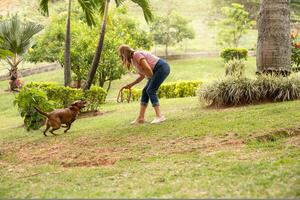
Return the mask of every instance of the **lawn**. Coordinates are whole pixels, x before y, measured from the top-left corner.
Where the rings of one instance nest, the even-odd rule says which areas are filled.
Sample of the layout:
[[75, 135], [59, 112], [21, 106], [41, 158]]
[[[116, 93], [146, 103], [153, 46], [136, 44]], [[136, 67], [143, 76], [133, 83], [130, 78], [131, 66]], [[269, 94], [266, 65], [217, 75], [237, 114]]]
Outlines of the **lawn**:
[[[133, 126], [128, 124], [136, 115], [139, 106], [137, 102], [120, 104], [111, 102], [102, 106], [103, 115], [94, 117], [78, 119], [68, 134], [64, 134], [59, 130], [60, 136], [47, 138], [42, 135], [42, 130], [26, 132], [22, 126], [22, 120], [18, 115], [16, 108], [12, 106], [14, 95], [4, 92], [7, 82], [0, 82], [0, 190], [0, 198], [147, 198], [218, 198], [299, 198], [300, 194], [300, 139], [299, 135], [300, 131], [300, 101], [254, 105], [243, 107], [220, 109], [206, 108], [197, 98], [161, 99], [162, 109], [168, 120], [161, 125], [152, 125], [148, 124]], [[171, 61], [172, 73], [167, 81], [186, 80], [202, 80], [207, 82], [222, 76], [224, 72], [221, 59], [216, 58]], [[62, 70], [25, 77], [25, 81], [57, 81], [62, 83]], [[118, 86], [133, 78], [128, 75], [123, 79], [116, 82], [110, 94], [111, 99], [115, 96]], [[252, 75], [255, 70], [254, 58], [249, 58], [247, 74]], [[146, 115], [149, 121], [154, 117], [151, 109]]]

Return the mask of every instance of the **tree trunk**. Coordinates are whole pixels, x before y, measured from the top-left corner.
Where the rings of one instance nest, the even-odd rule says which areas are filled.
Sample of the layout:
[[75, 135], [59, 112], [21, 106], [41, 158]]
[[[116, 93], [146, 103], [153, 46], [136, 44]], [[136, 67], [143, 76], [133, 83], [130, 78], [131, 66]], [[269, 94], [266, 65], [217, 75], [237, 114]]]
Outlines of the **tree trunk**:
[[71, 0], [69, 0], [68, 11], [68, 13], [66, 25], [66, 30], [65, 47], [65, 53], [64, 74], [64, 85], [66, 86], [70, 86], [71, 80], [71, 29], [70, 24], [71, 24], [70, 20], [71, 16]]
[[76, 89], [77, 87], [78, 89], [81, 88], [81, 81], [83, 80], [79, 79], [76, 81], [77, 83]]
[[11, 59], [12, 58], [7, 58], [7, 61], [11, 68], [10, 71], [10, 75], [9, 73], [10, 77], [9, 86], [11, 91], [17, 91], [18, 87], [17, 83], [18, 77], [18, 68], [17, 68], [20, 63], [21, 61], [22, 63], [22, 59], [19, 59], [18, 61], [18, 55], [16, 54], [13, 55], [15, 56]]
[[9, 87], [11, 88], [8, 88], [12, 91], [16, 91], [18, 87], [17, 84], [17, 78], [18, 80], [17, 71], [17, 67], [12, 67], [10, 71], [10, 78]]
[[103, 88], [105, 82], [105, 78], [103, 77], [101, 73], [100, 72], [99, 77], [98, 85]]
[[166, 44], [165, 47], [165, 58], [167, 61], [168, 57], [168, 44]]
[[95, 75], [97, 70], [103, 48], [104, 39], [105, 35], [106, 26], [107, 22], [108, 12], [110, 0], [106, 0], [104, 13], [102, 25], [100, 33], [100, 37], [98, 43], [98, 44], [95, 55], [93, 59], [92, 65], [87, 78], [87, 81], [84, 87], [84, 90], [86, 90], [90, 89], [91, 86]]
[[290, 36], [290, 13], [289, 0], [261, 0], [259, 16], [258, 17], [258, 30], [257, 55], [257, 74], [265, 73], [276, 74], [288, 75], [291, 70], [291, 59]]
[[108, 94], [109, 89], [110, 91], [112, 80], [109, 80], [108, 86], [106, 91], [107, 91]]

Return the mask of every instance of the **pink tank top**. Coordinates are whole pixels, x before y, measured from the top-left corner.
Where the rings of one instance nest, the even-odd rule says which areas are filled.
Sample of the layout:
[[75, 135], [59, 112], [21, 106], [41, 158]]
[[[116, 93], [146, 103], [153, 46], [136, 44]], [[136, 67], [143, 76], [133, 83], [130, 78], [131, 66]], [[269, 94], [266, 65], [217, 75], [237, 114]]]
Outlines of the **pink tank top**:
[[160, 58], [148, 52], [144, 51], [135, 51], [133, 55], [132, 62], [132, 63], [135, 67], [139, 73], [142, 73], [142, 67], [137, 63], [140, 63], [141, 59], [146, 59], [147, 62], [151, 68], [153, 70], [159, 59]]

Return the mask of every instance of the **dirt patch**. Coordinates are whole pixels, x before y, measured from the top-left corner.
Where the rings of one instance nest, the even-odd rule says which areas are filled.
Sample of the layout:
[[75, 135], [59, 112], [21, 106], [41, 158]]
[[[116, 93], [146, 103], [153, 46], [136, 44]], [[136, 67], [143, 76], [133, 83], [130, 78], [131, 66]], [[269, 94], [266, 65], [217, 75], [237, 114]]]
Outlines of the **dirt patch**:
[[293, 128], [285, 128], [268, 132], [268, 133], [261, 135], [250, 135], [250, 136], [247, 140], [247, 142], [255, 141], [262, 142], [269, 142], [276, 141], [280, 139], [285, 138], [299, 136], [300, 134], [300, 127], [297, 127]]
[[289, 139], [288, 138], [287, 145], [294, 146], [300, 149], [300, 134], [296, 136]]
[[[259, 141], [264, 142], [273, 141], [279, 138], [284, 138], [291, 137], [286, 143], [299, 147], [300, 141], [300, 132], [299, 128], [291, 128], [278, 130], [262, 135], [253, 134], [246, 138], [241, 139], [237, 133], [227, 133], [220, 136], [215, 136], [198, 138], [186, 137], [169, 138], [153, 137], [148, 137], [136, 135], [129, 136], [127, 135], [115, 137], [106, 136], [90, 137], [82, 137], [71, 140], [58, 137], [52, 140], [44, 139], [40, 141], [30, 142], [25, 144], [20, 140], [15, 141], [8, 143], [0, 144], [0, 156], [14, 155], [20, 163], [24, 163], [36, 165], [43, 164], [55, 164], [64, 167], [86, 167], [111, 166], [122, 160], [126, 160], [139, 161], [153, 156], [162, 155], [183, 154], [192, 152], [210, 154], [215, 152], [227, 150], [232, 151], [239, 151], [250, 141]], [[249, 158], [246, 156], [239, 158], [242, 160]]]
[[7, 147], [0, 147], [1, 155], [8, 154], [14, 154], [21, 163], [36, 164], [57, 164], [66, 167], [85, 167], [108, 166], [114, 165], [121, 160], [139, 160], [158, 155], [182, 154], [192, 152], [207, 152], [224, 149], [239, 149], [244, 144], [242, 140], [233, 139], [231, 134], [228, 134], [221, 137], [189, 138], [185, 137], [172, 139], [168, 138], [148, 138], [136, 136], [127, 136], [115, 138], [103, 137], [92, 138], [86, 137], [82, 137], [69, 141], [62, 138], [58, 138], [54, 140], [45, 140], [42, 142], [30, 142], [26, 144], [22, 144], [18, 142], [14, 142], [4, 145]]
[[120, 159], [119, 154], [125, 150], [121, 148], [108, 148], [98, 147], [94, 141], [88, 141], [87, 138], [81, 138], [72, 142], [65, 141], [61, 141], [53, 144], [48, 144], [28, 145], [21, 148], [18, 154], [19, 159], [24, 162], [34, 164], [43, 164], [50, 163], [62, 165], [64, 167], [84, 167], [103, 166], [112, 165], [116, 163]]

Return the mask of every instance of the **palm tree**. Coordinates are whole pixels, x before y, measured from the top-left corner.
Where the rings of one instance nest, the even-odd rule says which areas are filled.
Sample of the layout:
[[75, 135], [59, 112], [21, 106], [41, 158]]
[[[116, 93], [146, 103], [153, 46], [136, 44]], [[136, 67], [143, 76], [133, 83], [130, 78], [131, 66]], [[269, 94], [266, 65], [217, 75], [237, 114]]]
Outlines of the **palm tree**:
[[[88, 74], [87, 81], [84, 87], [84, 90], [88, 90], [91, 86], [98, 67], [103, 47], [104, 40], [106, 27], [107, 21], [108, 13], [110, 2], [110, 0], [99, 0], [97, 1], [100, 6], [100, 11], [103, 16], [102, 27], [101, 25], [100, 36], [98, 42], [98, 44], [92, 64], [91, 68]], [[153, 18], [153, 17], [148, 0], [129, 0], [132, 2], [136, 4], [140, 7], [142, 8], [144, 16], [146, 22], [150, 22]], [[118, 7], [127, 0], [115, 0], [116, 6]]]
[[[0, 60], [3, 59], [4, 59], [8, 56], [14, 55], [8, 50], [0, 48]], [[0, 37], [0, 46], [4, 45], [3, 44], [3, 39], [4, 38]]]
[[0, 48], [7, 50], [2, 53], [7, 54], [9, 50], [11, 53], [10, 55], [6, 55], [6, 60], [10, 67], [10, 89], [14, 91], [17, 87], [16, 85], [18, 65], [22, 62], [23, 58], [22, 57], [32, 45], [32, 37], [38, 33], [43, 29], [43, 26], [36, 24], [32, 22], [21, 22], [17, 15], [15, 15], [10, 18], [0, 22], [0, 36], [4, 41], [0, 44]]
[[266, 73], [288, 75], [291, 70], [291, 58], [290, 35], [290, 9], [289, 0], [262, 0], [261, 2], [259, 15], [258, 18], [258, 29], [257, 56], [257, 73]]
[[[70, 27], [71, 25], [70, 19], [71, 17], [71, 0], [68, 0], [68, 11], [66, 27], [65, 47], [64, 76], [64, 85], [66, 86], [70, 86], [71, 80], [71, 29]], [[86, 19], [89, 26], [95, 25], [94, 16], [94, 10], [97, 4], [95, 2], [99, 0], [77, 0], [82, 9], [85, 14]], [[48, 6], [50, 0], [40, 0], [40, 7], [42, 14], [46, 15], [47, 17], [49, 14], [49, 10]]]

